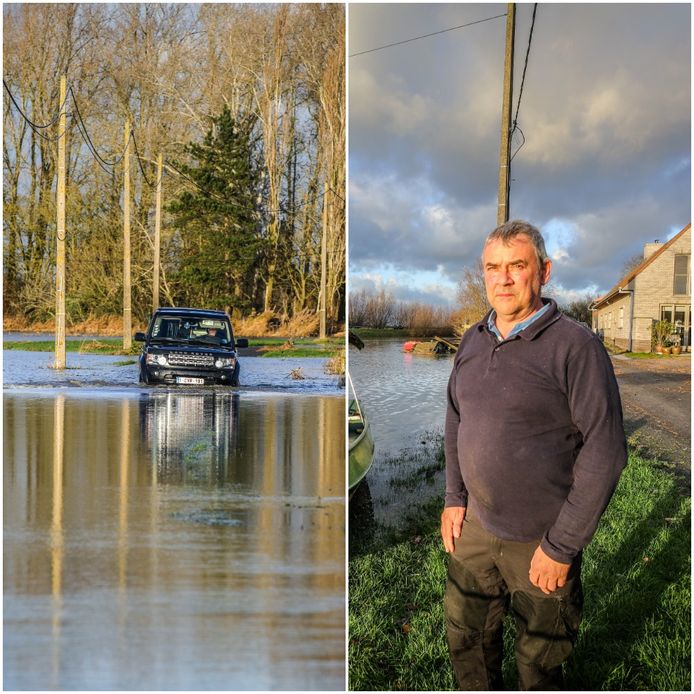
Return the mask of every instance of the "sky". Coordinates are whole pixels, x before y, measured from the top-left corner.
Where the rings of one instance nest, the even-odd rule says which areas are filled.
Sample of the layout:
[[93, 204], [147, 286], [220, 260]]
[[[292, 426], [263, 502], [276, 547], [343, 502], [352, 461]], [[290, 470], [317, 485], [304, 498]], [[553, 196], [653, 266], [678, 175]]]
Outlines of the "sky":
[[[690, 6], [686, 4], [538, 4], [518, 119], [526, 140], [513, 159], [509, 218], [527, 220], [542, 230], [553, 265], [552, 289], [560, 304], [606, 292], [622, 277], [625, 261], [642, 252], [645, 242], [666, 241], [690, 222], [691, 128]], [[496, 225], [505, 25], [505, 16], [360, 56], [355, 53], [506, 13], [506, 4], [349, 4], [349, 291], [384, 289], [397, 299], [456, 307], [456, 288], [464, 268], [478, 261], [485, 237]], [[515, 115], [529, 37], [533, 4], [517, 4], [513, 109]]]

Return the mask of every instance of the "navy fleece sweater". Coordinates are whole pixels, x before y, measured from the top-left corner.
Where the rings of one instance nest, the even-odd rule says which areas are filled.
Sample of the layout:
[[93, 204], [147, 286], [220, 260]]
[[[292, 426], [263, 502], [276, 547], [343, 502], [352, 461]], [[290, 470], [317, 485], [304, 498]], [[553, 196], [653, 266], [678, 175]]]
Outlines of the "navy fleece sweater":
[[568, 564], [590, 541], [617, 483], [627, 458], [619, 391], [609, 357], [599, 339], [585, 327], [560, 313], [553, 300], [548, 311], [517, 335], [500, 343], [488, 329], [486, 317], [467, 331], [461, 341], [448, 385], [448, 404], [445, 427], [446, 481], [445, 506], [468, 506], [490, 532], [503, 539], [527, 542], [539, 540], [548, 557]]

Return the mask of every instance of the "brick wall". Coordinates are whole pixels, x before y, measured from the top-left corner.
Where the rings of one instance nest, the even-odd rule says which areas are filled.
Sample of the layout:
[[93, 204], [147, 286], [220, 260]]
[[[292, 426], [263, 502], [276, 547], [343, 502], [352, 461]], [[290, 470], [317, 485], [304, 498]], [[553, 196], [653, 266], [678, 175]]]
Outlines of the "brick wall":
[[[651, 327], [654, 320], [660, 320], [662, 305], [673, 305], [687, 306], [691, 305], [691, 293], [680, 295], [674, 295], [674, 270], [675, 256], [681, 254], [691, 255], [691, 227], [658, 257], [635, 277], [626, 289], [633, 290], [634, 300], [632, 331], [632, 350], [648, 352], [651, 346]], [[593, 316], [593, 328], [599, 330], [606, 343], [628, 350], [631, 295], [625, 294], [615, 296], [608, 305], [600, 308]], [[648, 243], [643, 256], [648, 257], [660, 246]]]

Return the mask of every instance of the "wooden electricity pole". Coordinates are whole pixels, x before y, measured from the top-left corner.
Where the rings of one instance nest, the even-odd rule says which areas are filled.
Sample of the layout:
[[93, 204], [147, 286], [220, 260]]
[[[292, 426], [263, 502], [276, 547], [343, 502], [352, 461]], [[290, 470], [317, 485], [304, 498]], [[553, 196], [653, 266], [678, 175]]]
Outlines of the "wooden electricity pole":
[[515, 3], [508, 3], [506, 29], [503, 92], [499, 172], [497, 225], [501, 225], [509, 220], [510, 166], [510, 136], [512, 109], [514, 40], [515, 36]]
[[54, 368], [59, 369], [64, 369], [66, 365], [65, 322], [65, 229], [66, 209], [66, 140], [67, 136], [66, 119], [66, 76], [62, 75], [60, 79], [60, 109], [57, 171], [58, 175], [57, 184], [57, 191], [56, 250], [56, 306], [55, 329], [55, 359]]
[[157, 178], [156, 197], [155, 220], [154, 251], [153, 274], [153, 292], [152, 307], [153, 313], [159, 306], [159, 290], [160, 256], [161, 216], [161, 194], [163, 163], [163, 155], [160, 153], [157, 160]]
[[123, 258], [123, 349], [126, 353], [131, 350], [132, 344], [131, 288], [130, 247], [130, 186], [129, 163], [130, 123], [126, 120], [124, 139], [125, 137], [124, 166], [124, 235]]
[[326, 289], [327, 263], [327, 238], [328, 216], [328, 186], [327, 181], [324, 183], [323, 206], [323, 224], [321, 246], [321, 267], [320, 290], [319, 298], [320, 300], [320, 308], [319, 339], [326, 339], [326, 308], [327, 304]]

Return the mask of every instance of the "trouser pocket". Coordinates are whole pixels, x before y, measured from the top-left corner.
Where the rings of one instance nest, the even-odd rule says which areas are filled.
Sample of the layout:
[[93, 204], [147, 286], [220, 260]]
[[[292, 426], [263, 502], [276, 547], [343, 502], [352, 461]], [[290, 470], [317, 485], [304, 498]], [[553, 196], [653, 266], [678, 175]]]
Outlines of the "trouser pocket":
[[582, 591], [579, 578], [576, 577], [570, 591], [560, 597], [551, 595], [542, 597], [523, 591], [516, 591], [513, 595], [511, 605], [517, 626], [516, 655], [521, 688], [525, 690], [534, 689], [560, 689], [563, 683], [561, 667], [572, 651], [581, 621], [582, 607]]

